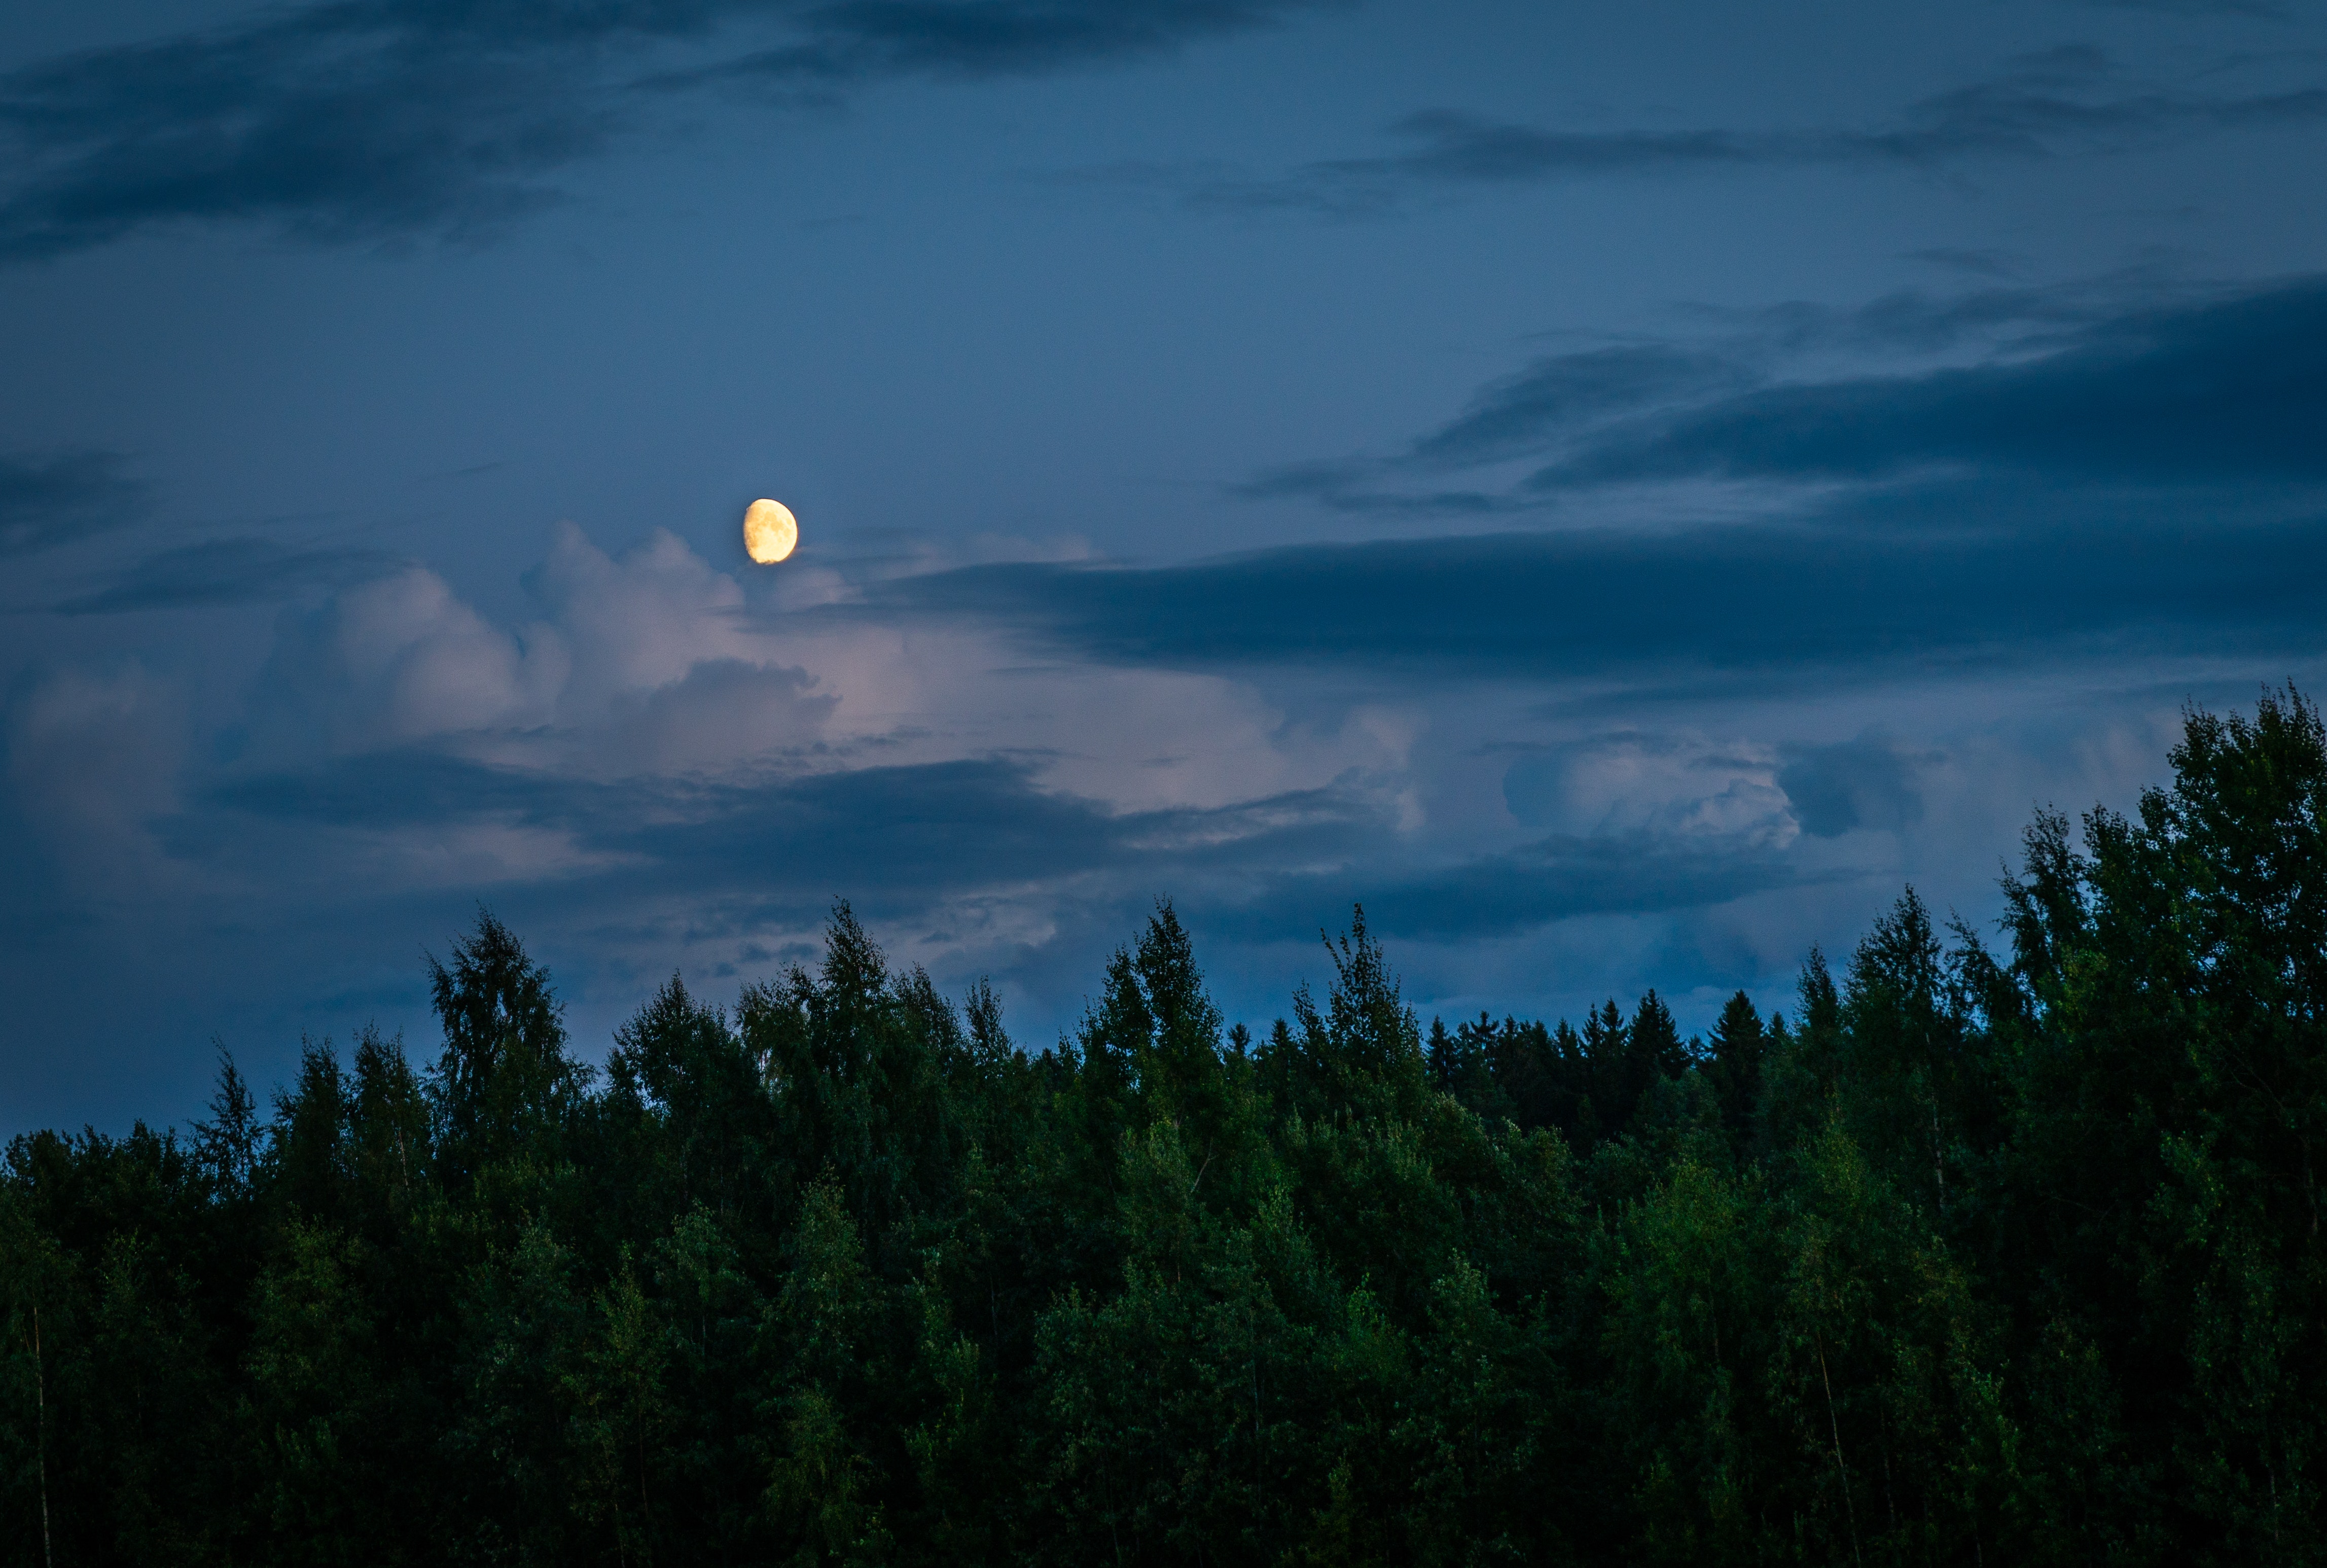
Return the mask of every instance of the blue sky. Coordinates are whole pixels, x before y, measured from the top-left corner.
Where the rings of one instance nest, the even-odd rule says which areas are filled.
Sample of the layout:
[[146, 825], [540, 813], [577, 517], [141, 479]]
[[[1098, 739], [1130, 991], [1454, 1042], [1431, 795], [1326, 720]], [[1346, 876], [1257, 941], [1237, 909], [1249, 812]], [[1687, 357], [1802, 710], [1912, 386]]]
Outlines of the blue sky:
[[[184, 1120], [206, 1097], [215, 1035], [265, 1082], [313, 1036], [378, 1023], [428, 1051], [423, 961], [487, 902], [554, 966], [585, 1053], [674, 968], [715, 999], [809, 954], [835, 896], [949, 990], [990, 974], [1022, 1043], [1054, 1039], [1156, 895], [1176, 899], [1229, 1014], [1263, 1024], [1323, 967], [1315, 936], [1360, 898], [1424, 1012], [1564, 1013], [1655, 985], [1698, 1028], [1734, 987], [1780, 1005], [1811, 943], [1843, 948], [1906, 882], [1977, 924], [2033, 807], [2127, 804], [2161, 775], [2185, 704], [2246, 705], [2264, 682], [2318, 683], [2327, 542], [2327, 18], [2317, 5], [1273, 5], [1252, 0], [597, 0], [593, 2], [112, 0], [0, 23], [0, 1127]], [[765, 493], [799, 511], [802, 547], [776, 569], [743, 556], [741, 508]]]

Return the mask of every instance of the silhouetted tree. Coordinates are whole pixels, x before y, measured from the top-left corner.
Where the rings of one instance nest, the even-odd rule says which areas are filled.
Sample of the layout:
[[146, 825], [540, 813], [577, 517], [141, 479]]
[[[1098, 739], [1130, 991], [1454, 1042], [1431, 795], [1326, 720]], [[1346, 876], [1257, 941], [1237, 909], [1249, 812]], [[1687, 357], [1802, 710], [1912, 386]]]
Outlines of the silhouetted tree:
[[444, 1046], [425, 1075], [378, 1031], [305, 1044], [268, 1120], [223, 1048], [215, 1097], [193, 1133], [15, 1136], [0, 1168], [0, 1563], [2310, 1563], [2327, 1559], [2327, 1265], [2319, 1190], [2327, 1144], [2327, 727], [2291, 688], [2241, 716], [2189, 715], [2171, 779], [2129, 815], [2038, 813], [2007, 884], [2000, 951], [1905, 891], [1835, 970], [1813, 949], [1786, 1016], [1733, 995], [1698, 1048], [1652, 989], [1628, 1016], [1612, 999], [1573, 1025], [1489, 1013], [1424, 1031], [1360, 910], [1327, 946], [1331, 975], [1261, 1035], [1225, 1021], [1169, 901], [1110, 959], [1073, 1037], [1032, 1059], [1012, 1044], [991, 985], [950, 1000], [836, 905], [820, 965], [747, 987], [725, 1013], [673, 976], [616, 1033], [602, 1084], [571, 1057], [549, 976], [489, 914], [429, 968]]

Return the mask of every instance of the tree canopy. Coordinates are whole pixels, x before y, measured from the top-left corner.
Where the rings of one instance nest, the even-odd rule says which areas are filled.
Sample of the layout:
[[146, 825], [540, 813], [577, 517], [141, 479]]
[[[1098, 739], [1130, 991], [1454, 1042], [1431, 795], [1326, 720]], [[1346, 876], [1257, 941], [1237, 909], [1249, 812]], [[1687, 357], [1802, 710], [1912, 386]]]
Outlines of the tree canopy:
[[1226, 1022], [1169, 901], [1112, 958], [1080, 1026], [1047, 1050], [1021, 1049], [983, 983], [958, 1003], [891, 963], [843, 903], [822, 960], [713, 1006], [673, 977], [617, 1034], [602, 1071], [574, 1055], [550, 976], [490, 914], [430, 967], [442, 1050], [418, 1067], [396, 1039], [312, 1043], [266, 1112], [223, 1051], [211, 1114], [189, 1132], [18, 1135], [0, 1181], [0, 1561], [14, 1563], [2296, 1563], [2327, 1560], [2327, 732], [2292, 689], [2240, 715], [2191, 714], [2166, 784], [2126, 815], [2035, 817], [1995, 947], [1906, 891], [1837, 967], [1811, 953], [1791, 1010], [1765, 1015], [1741, 992], [1703, 1040], [1685, 1040], [1656, 993], [1567, 1022], [1417, 1019], [1360, 910], [1328, 947], [1332, 982], [1259, 1032]]

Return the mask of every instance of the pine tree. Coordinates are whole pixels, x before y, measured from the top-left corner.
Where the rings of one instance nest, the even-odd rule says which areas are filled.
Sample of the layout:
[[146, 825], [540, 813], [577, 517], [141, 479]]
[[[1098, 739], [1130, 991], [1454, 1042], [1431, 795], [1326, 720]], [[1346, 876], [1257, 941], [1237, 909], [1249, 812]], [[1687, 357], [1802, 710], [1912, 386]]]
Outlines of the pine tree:
[[1742, 989], [1728, 999], [1712, 1031], [1709, 1058], [1704, 1066], [1720, 1106], [1723, 1123], [1735, 1146], [1742, 1153], [1760, 1100], [1764, 1059], [1769, 1045], [1769, 1034], [1750, 997]]

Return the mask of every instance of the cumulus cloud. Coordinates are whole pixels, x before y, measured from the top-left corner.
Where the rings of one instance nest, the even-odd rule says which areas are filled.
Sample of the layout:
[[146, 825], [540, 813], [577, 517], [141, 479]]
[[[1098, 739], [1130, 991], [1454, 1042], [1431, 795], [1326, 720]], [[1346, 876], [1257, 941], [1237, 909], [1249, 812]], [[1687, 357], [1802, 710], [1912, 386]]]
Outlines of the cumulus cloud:
[[1410, 829], [1415, 813], [1397, 799], [1418, 723], [1391, 704], [1360, 704], [1294, 718], [1238, 680], [1208, 673], [1034, 664], [994, 629], [749, 602], [740, 584], [663, 532], [614, 555], [565, 525], [525, 582], [535, 614], [521, 624], [497, 624], [427, 569], [412, 567], [342, 589], [316, 608], [287, 611], [255, 688], [250, 743], [166, 827], [173, 852], [295, 883], [300, 865], [357, 867], [376, 893], [449, 886], [587, 886], [593, 906], [642, 910], [687, 904], [689, 928], [739, 951], [780, 929], [809, 931], [836, 892], [958, 926], [1023, 930], [1055, 919], [1061, 891], [1117, 902], [1170, 863], [1199, 880], [1265, 874], [1284, 858], [1350, 854], [1352, 833]]
[[[1801, 565], [1777, 554], [1762, 581], [1715, 571], [1737, 606], [1727, 621], [1696, 599], [1604, 593], [1608, 541], [1454, 542], [1463, 574], [1437, 581], [1425, 554], [1309, 561], [1266, 614], [1242, 620], [1233, 587], [1250, 558], [1186, 569], [1158, 596], [1155, 574], [1025, 562], [865, 583], [840, 602], [779, 609], [665, 536], [612, 554], [563, 528], [527, 582], [530, 608], [511, 620], [486, 613], [432, 571], [408, 566], [286, 614], [252, 696], [252, 742], [238, 754], [188, 729], [167, 688], [137, 670], [62, 675], [9, 710], [13, 798], [42, 842], [89, 871], [74, 890], [134, 891], [263, 985], [312, 1001], [318, 1029], [421, 1003], [405, 995], [415, 919], [430, 940], [484, 897], [553, 960], [593, 1031], [677, 963], [704, 985], [768, 972], [813, 939], [834, 896], [848, 896], [897, 952], [953, 983], [990, 972], [1038, 1023], [1069, 1016], [1100, 959], [1159, 891], [1175, 895], [1239, 1010], [1282, 1005], [1285, 945], [1365, 903], [1378, 931], [1406, 946], [1417, 997], [1459, 994], [1528, 942], [1603, 945], [1593, 973], [1632, 973], [1679, 943], [1721, 947], [1649, 966], [1648, 978], [1754, 979], [1749, 948], [1782, 966], [1819, 900], [1855, 912], [1895, 891], [1896, 850], [1909, 829], [1973, 838], [1982, 873], [2051, 774], [2014, 779], [2010, 801], [1965, 800], [1961, 770], [1929, 766], [1930, 751], [1836, 717], [1830, 681], [1764, 704], [1751, 723], [1597, 723], [1544, 699], [1605, 688], [1611, 669], [1670, 668], [1754, 635], [1818, 639], [1749, 591]], [[1610, 606], [1547, 655], [1443, 662], [1427, 679], [1337, 657], [1332, 682], [1288, 667], [1332, 638], [1544, 638], [1547, 604]], [[1029, 658], [1023, 632], [1058, 619], [1085, 580], [1138, 591], [1099, 619], [1139, 634], [1102, 658]], [[1516, 970], [1491, 1000], [1519, 1007], [1564, 982]], [[1749, 945], [1720, 933], [1776, 901], [1794, 913]], [[2072, 747], [2052, 771], [2075, 780], [2092, 770]], [[1255, 660], [1250, 639], [1267, 628], [1289, 639]], [[1631, 639], [1595, 666], [1576, 650]], [[1381, 624], [1362, 621], [1379, 574]], [[1160, 627], [1197, 642], [1156, 647]], [[1186, 658], [1217, 637], [1222, 658]]]
[[618, 561], [599, 549], [571, 522], [557, 524], [547, 559], [526, 577], [527, 586], [573, 651], [565, 700], [599, 705], [622, 694], [668, 686], [706, 660], [737, 658], [751, 649], [756, 639], [741, 620], [744, 593], [732, 576], [715, 571], [676, 536], [659, 528]]
[[1800, 831], [1787, 792], [1777, 782], [1777, 760], [1768, 748], [1750, 742], [1715, 743], [1697, 735], [1624, 731], [1561, 744], [1513, 763], [1505, 775], [1502, 792], [1513, 817], [1533, 827], [1559, 829], [1572, 835], [1652, 834], [1662, 836], [1719, 837], [1753, 847], [1784, 848]]
[[572, 662], [562, 639], [546, 626], [529, 637], [491, 626], [433, 572], [416, 566], [341, 592], [315, 611], [285, 615], [274, 653], [261, 677], [263, 729], [281, 745], [298, 749], [313, 738], [332, 751], [358, 751], [439, 736], [537, 726], [548, 722]]
[[799, 667], [781, 662], [768, 632], [744, 616], [742, 588], [661, 529], [620, 558], [607, 555], [570, 523], [559, 525], [546, 561], [526, 578], [539, 617], [517, 627], [491, 624], [435, 574], [416, 565], [341, 591], [314, 610], [286, 612], [258, 686], [256, 732], [264, 755], [280, 760], [317, 751], [345, 755], [428, 742], [524, 766], [573, 768], [607, 775], [715, 769], [814, 741], [837, 700]]
[[[63, 673], [9, 710], [9, 759], [17, 811], [91, 898], [110, 888], [181, 908], [175, 919], [297, 931], [323, 974], [372, 911], [440, 910], [448, 929], [480, 895], [579, 970], [577, 996], [625, 998], [678, 963], [697, 977], [763, 973], [815, 934], [834, 896], [849, 896], [900, 952], [956, 979], [986, 971], [1052, 1018], [1155, 893], [1169, 892], [1229, 966], [1366, 906], [1384, 936], [1444, 951], [1416, 980], [1454, 994], [1505, 945], [1583, 927], [1626, 932], [1622, 966], [1656, 942], [1712, 941], [1742, 907], [1865, 904], [1912, 835], [1974, 835], [1982, 869], [2016, 826], [2021, 801], [1974, 800], [1934, 752], [1834, 714], [1854, 683], [1979, 678], [1985, 650], [2159, 643], [2245, 649], [2315, 628], [2315, 594], [2298, 565], [2327, 546], [2302, 518], [2219, 536], [2201, 562], [2180, 524], [2088, 533], [1868, 526], [1864, 515], [1651, 537], [1598, 530], [1303, 548], [1152, 569], [1021, 560], [892, 576], [884, 565], [799, 603], [752, 592], [665, 533], [611, 553], [569, 526], [555, 532], [514, 615], [489, 613], [428, 567], [405, 564], [285, 612], [250, 691], [247, 744], [189, 730], [167, 688], [137, 670]], [[1750, 722], [1691, 716], [1674, 689], [1725, 678], [1761, 705]], [[2091, 761], [2064, 753], [2053, 772], [2083, 779]]]
[[815, 679], [797, 667], [765, 666], [731, 658], [696, 663], [675, 681], [623, 695], [609, 705], [606, 733], [599, 751], [603, 764], [619, 772], [690, 773], [715, 770], [739, 760], [811, 744], [841, 699], [835, 694], [815, 692]]

